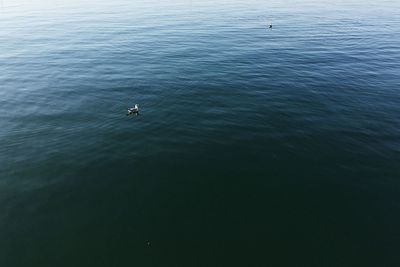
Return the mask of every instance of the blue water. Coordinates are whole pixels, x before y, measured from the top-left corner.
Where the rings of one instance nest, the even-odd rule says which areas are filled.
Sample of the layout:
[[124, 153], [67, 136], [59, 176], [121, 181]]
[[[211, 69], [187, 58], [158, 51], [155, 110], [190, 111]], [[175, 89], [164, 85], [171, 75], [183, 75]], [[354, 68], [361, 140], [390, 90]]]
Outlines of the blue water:
[[[0, 266], [349, 266], [400, 266], [400, 259], [400, 2], [392, 1], [240, 0], [100, 1], [17, 1], [3, 0], [0, 4]], [[136, 103], [141, 106], [140, 116], [126, 116], [126, 109]]]

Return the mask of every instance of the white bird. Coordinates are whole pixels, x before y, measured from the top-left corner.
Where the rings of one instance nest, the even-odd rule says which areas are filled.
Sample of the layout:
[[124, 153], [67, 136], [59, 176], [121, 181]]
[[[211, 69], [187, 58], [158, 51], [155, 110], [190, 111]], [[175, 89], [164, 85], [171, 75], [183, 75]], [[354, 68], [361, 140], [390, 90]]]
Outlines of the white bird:
[[137, 114], [139, 113], [139, 108], [138, 104], [135, 104], [134, 107], [128, 108], [128, 114], [126, 115]]

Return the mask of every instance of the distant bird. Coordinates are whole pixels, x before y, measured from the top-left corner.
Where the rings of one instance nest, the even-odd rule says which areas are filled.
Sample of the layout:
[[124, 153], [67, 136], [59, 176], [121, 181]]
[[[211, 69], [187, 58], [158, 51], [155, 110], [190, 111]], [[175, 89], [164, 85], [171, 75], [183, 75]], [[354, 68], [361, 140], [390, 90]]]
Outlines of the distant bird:
[[269, 29], [272, 29], [272, 24], [270, 24], [269, 27]]
[[126, 115], [137, 114], [139, 113], [139, 109], [138, 104], [135, 104], [134, 107], [128, 108], [128, 114]]

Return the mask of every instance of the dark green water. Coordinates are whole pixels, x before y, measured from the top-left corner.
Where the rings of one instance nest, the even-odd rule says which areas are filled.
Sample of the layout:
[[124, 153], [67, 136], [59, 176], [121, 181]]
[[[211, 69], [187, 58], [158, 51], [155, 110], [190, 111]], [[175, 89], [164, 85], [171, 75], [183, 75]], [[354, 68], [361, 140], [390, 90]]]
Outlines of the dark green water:
[[[0, 9], [0, 267], [29, 266], [400, 266], [400, 30], [399, 3], [395, 1], [218, 1], [128, 1], [34, 2], [4, 0]], [[139, 116], [125, 116], [126, 108], [136, 103], [142, 108]], [[273, 22], [272, 31], [265, 27]]]

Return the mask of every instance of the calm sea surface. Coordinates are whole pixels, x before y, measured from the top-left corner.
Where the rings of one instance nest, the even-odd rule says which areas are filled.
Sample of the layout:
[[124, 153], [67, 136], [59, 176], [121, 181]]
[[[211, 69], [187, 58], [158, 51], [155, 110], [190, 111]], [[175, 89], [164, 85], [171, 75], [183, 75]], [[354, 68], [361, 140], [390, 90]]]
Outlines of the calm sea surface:
[[[116, 0], [50, 1], [4, 0], [0, 3], [0, 267], [25, 266], [319, 266], [400, 266], [400, 3], [396, 0], [373, 1], [315, 0], [217, 1], [201, 0], [141, 1]], [[141, 106], [140, 116], [126, 116], [126, 109], [136, 103]], [[266, 28], [272, 22], [273, 30]]]

